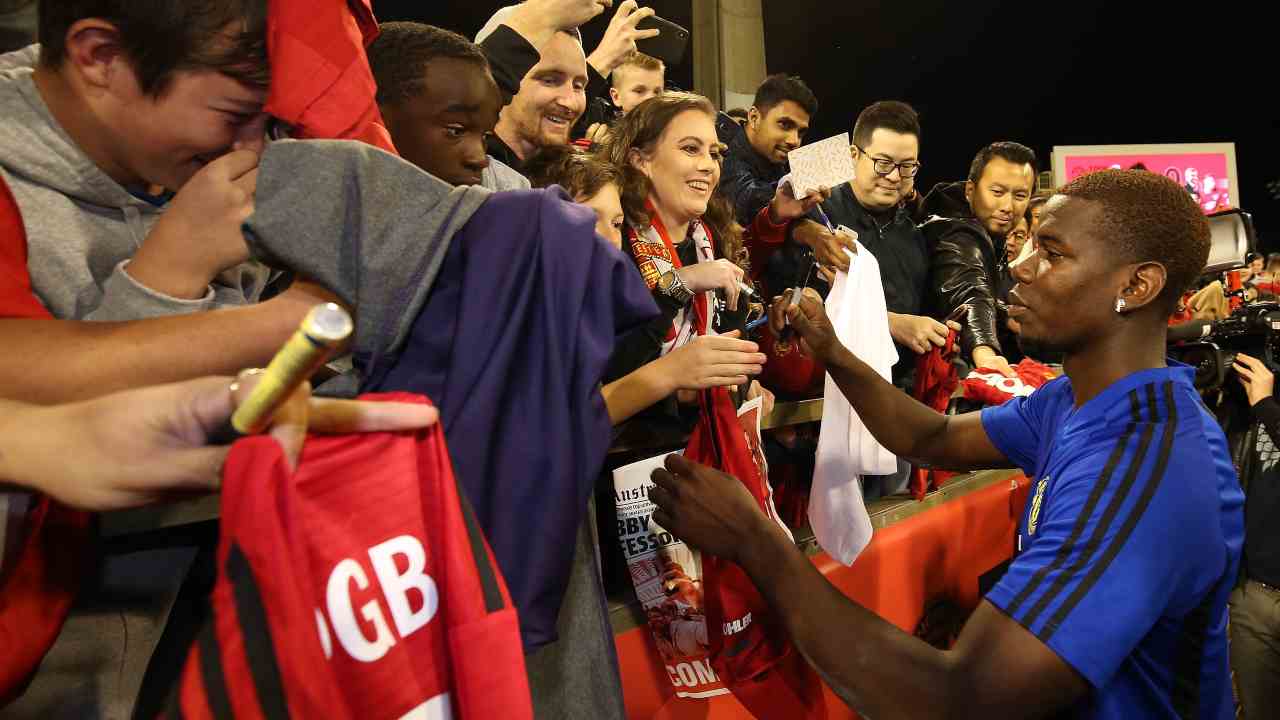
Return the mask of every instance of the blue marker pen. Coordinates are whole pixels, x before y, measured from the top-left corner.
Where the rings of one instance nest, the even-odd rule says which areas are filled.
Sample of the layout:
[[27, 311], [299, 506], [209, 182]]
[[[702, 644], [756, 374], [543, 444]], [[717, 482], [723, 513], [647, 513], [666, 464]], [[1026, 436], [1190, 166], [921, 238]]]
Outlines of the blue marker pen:
[[828, 230], [834, 235], [836, 231], [830, 220], [823, 210], [820, 204], [814, 206], [820, 218]]

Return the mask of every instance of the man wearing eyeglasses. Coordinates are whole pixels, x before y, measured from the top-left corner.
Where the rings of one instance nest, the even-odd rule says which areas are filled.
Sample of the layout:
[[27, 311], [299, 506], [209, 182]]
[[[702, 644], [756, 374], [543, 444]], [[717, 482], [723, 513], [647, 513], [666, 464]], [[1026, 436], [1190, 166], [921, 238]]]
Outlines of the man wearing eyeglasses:
[[[920, 125], [916, 111], [905, 102], [879, 101], [862, 110], [854, 126], [851, 151], [857, 171], [854, 180], [833, 190], [832, 197], [821, 206], [834, 224], [843, 225], [857, 232], [859, 241], [874, 255], [879, 265], [889, 319], [889, 329], [897, 347], [899, 362], [892, 368], [893, 385], [910, 392], [916, 355], [946, 344], [948, 325], [924, 315], [929, 259], [925, 238], [904, 206], [904, 200], [912, 191], [919, 168]], [[864, 478], [864, 493], [870, 498], [905, 490], [908, 474], [904, 471], [878, 479]]]
[[914, 179], [920, 168], [919, 155], [920, 126], [917, 114], [911, 106], [898, 101], [880, 101], [864, 109], [854, 125], [852, 153], [857, 173], [853, 181], [833, 190], [832, 197], [821, 206], [833, 223], [846, 226], [857, 232], [859, 241], [872, 252], [880, 266], [892, 336], [899, 347], [900, 361], [894, 370], [895, 381], [913, 366], [912, 355], [928, 352], [933, 345], [944, 345], [948, 332], [945, 324], [922, 315], [929, 259], [924, 236], [917, 228], [903, 205], [903, 200], [914, 188]]

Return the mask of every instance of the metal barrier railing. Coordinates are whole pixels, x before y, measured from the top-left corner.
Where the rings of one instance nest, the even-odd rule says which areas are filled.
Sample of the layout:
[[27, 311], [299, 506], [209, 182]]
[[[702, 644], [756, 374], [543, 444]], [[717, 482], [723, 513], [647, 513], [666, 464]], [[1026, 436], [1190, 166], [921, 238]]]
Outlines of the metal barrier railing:
[[[160, 504], [132, 510], [107, 513], [103, 515], [101, 527], [102, 534], [107, 537], [116, 537], [177, 527], [219, 518], [219, 498], [214, 495], [196, 499]], [[819, 399], [776, 403], [771, 413], [762, 419], [762, 427], [768, 429], [819, 421], [822, 415], [823, 400]], [[663, 447], [655, 447], [654, 452], [662, 451]]]

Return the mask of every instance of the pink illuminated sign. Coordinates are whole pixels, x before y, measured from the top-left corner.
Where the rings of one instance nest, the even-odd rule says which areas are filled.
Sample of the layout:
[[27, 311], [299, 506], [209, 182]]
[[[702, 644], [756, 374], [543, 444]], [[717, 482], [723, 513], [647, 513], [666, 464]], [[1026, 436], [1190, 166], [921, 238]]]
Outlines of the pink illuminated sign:
[[1165, 175], [1184, 187], [1207, 214], [1238, 206], [1234, 144], [1104, 146], [1054, 147], [1055, 184], [1061, 185], [1087, 173], [1105, 169], [1129, 169], [1137, 167]]

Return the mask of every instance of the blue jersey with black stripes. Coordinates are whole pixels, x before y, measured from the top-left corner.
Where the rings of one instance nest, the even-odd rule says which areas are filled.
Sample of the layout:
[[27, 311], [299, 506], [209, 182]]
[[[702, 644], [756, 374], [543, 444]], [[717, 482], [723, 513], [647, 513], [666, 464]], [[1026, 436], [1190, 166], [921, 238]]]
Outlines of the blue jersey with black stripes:
[[987, 599], [1036, 636], [1088, 681], [1094, 690], [1071, 711], [1072, 718], [1190, 718], [1222, 720], [1234, 717], [1226, 631], [1228, 595], [1235, 581], [1243, 538], [1243, 496], [1222, 431], [1196, 395], [1191, 368], [1171, 362], [1168, 368], [1144, 370], [1123, 378], [1077, 409], [1069, 379], [1054, 380], [1030, 395], [982, 411], [982, 426], [995, 445], [1032, 480], [1031, 495], [1018, 528], [1019, 554]]

